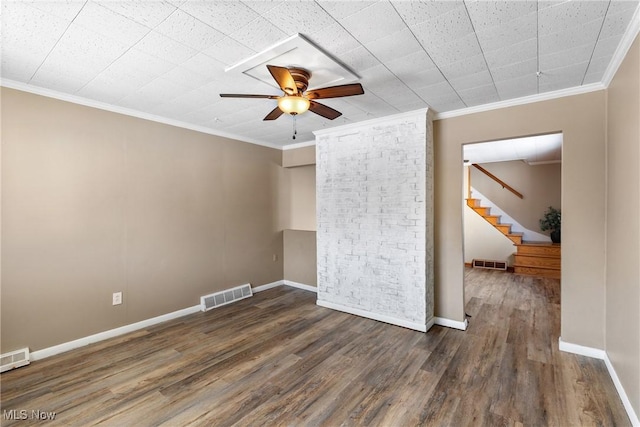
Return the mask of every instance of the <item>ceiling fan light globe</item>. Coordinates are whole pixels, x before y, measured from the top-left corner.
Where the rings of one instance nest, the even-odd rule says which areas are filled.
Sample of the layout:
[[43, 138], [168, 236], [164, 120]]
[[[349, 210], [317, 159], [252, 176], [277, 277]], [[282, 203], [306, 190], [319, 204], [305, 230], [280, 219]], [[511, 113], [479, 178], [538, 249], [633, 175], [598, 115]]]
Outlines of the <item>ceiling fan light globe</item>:
[[284, 112], [291, 115], [301, 114], [305, 112], [309, 109], [310, 104], [309, 100], [303, 97], [299, 96], [283, 96], [278, 99], [278, 107]]

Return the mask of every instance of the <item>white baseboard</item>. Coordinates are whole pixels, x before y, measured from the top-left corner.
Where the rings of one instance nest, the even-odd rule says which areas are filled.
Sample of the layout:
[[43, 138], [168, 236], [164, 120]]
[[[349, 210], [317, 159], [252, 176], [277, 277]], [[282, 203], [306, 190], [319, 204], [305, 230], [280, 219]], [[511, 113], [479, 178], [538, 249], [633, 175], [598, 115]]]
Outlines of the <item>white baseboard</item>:
[[566, 352], [585, 356], [602, 360], [605, 360], [606, 354], [604, 350], [583, 346], [581, 345], [564, 342], [560, 336], [559, 341], [559, 350]]
[[457, 321], [450, 319], [438, 317], [434, 317], [434, 321], [435, 325], [437, 325], [457, 329], [462, 330], [466, 330], [468, 326], [468, 320], [466, 319], [463, 321]]
[[638, 415], [634, 410], [632, 406], [631, 402], [623, 387], [621, 382], [608, 356], [605, 353], [605, 358], [604, 360], [611, 378], [619, 394], [632, 425], [636, 427], [640, 427], [640, 419]]
[[252, 288], [252, 292], [256, 293], [260, 292], [280, 286], [284, 285], [317, 293], [317, 287], [304, 284], [292, 281], [286, 280], [282, 280], [274, 282]]
[[300, 283], [287, 280], [284, 280], [284, 285], [313, 292], [317, 294], [317, 287]]
[[415, 330], [422, 332], [426, 332], [428, 330], [427, 326], [431, 326], [433, 324], [422, 324], [375, 313], [330, 302], [318, 300], [316, 304], [323, 307], [340, 311], [383, 322]]
[[259, 286], [255, 287], [252, 287], [252, 292], [255, 293], [261, 292], [270, 289], [280, 286], [284, 285], [284, 280], [280, 280], [274, 282]]
[[163, 322], [181, 317], [201, 311], [201, 306], [197, 305], [180, 310], [120, 327], [95, 334], [68, 342], [43, 349], [31, 352], [30, 356], [32, 360], [39, 360], [71, 350], [131, 332]]
[[611, 378], [621, 399], [628, 416], [633, 426], [640, 427], [640, 420], [638, 416], [635, 412], [630, 400], [607, 354], [605, 350], [598, 349], [579, 345], [565, 342], [559, 337], [559, 349], [562, 351], [599, 359], [604, 361]]

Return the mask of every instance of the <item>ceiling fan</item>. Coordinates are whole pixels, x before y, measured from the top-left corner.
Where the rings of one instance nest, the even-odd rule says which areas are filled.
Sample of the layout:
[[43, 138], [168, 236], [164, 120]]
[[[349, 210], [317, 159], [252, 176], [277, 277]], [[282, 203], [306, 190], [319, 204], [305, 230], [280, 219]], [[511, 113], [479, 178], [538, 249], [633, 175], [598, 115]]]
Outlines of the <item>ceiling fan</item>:
[[271, 65], [266, 65], [269, 71], [284, 93], [282, 96], [270, 95], [240, 94], [220, 94], [221, 97], [236, 98], [257, 98], [274, 99], [278, 100], [278, 106], [268, 114], [263, 120], [267, 121], [276, 119], [285, 113], [295, 116], [309, 110], [321, 116], [333, 120], [343, 114], [334, 109], [315, 101], [315, 99], [321, 99], [351, 96], [365, 94], [361, 84], [357, 83], [314, 89], [307, 91], [308, 83], [312, 73], [302, 68], [294, 67], [289, 68]]

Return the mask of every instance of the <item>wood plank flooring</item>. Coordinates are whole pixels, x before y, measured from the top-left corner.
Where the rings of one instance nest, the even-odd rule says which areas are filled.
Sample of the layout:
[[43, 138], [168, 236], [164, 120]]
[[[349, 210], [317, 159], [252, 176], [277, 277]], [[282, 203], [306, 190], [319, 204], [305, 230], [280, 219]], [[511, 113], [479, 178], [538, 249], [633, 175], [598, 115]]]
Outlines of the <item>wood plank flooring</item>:
[[[281, 425], [454, 426], [631, 425], [603, 362], [558, 351], [560, 290], [558, 280], [518, 276], [508, 273], [466, 269], [467, 312], [471, 317], [467, 332], [435, 326], [426, 334], [318, 307], [313, 293], [286, 287], [272, 289], [236, 303], [205, 313], [199, 313], [59, 355], [1, 374], [2, 425], [97, 425], [120, 426], [168, 425], [263, 426]], [[56, 412], [55, 421], [7, 419], [11, 410]]]

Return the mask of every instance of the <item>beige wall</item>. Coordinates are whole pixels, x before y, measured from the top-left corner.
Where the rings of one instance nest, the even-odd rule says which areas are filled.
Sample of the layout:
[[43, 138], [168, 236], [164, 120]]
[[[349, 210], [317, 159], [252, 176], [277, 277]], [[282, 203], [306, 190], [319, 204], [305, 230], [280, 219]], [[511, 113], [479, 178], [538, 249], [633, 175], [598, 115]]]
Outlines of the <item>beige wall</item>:
[[606, 351], [637, 415], [640, 416], [640, 175], [639, 170], [640, 156], [640, 40], [638, 36], [607, 90], [608, 109], [607, 114], [607, 183], [606, 308]]
[[285, 196], [283, 209], [283, 214], [286, 218], [283, 228], [287, 229], [306, 230], [316, 230], [316, 212], [315, 181], [316, 175], [315, 168], [315, 164], [283, 169], [284, 174]]
[[302, 148], [283, 150], [283, 172], [284, 182], [283, 191], [285, 195], [282, 201], [282, 209], [284, 236], [284, 279], [311, 286], [317, 286], [316, 221], [316, 190], [315, 145]]
[[564, 341], [596, 348], [604, 348], [604, 263], [605, 163], [605, 90], [590, 93], [435, 121], [436, 225], [436, 315], [460, 321], [464, 319], [463, 293], [462, 202], [461, 198], [463, 177], [462, 144], [556, 132], [564, 132], [562, 177], [563, 245], [562, 274], [562, 292], [561, 335]]
[[316, 231], [284, 230], [284, 279], [295, 282], [311, 286], [317, 286], [316, 235]]
[[294, 149], [287, 149], [283, 150], [282, 155], [282, 165], [287, 168], [292, 167], [311, 165], [315, 165], [316, 161], [315, 154], [315, 145], [308, 146]]
[[[282, 238], [277, 204], [282, 176], [280, 151], [3, 88], [2, 93], [2, 352], [28, 346], [33, 351], [198, 304], [200, 295], [245, 283], [259, 285], [283, 279]], [[115, 291], [124, 291], [124, 304], [113, 307], [110, 298]]]
[[479, 191], [525, 228], [538, 233], [549, 234], [540, 230], [539, 220], [549, 206], [560, 208], [561, 204], [561, 164], [535, 165], [531, 166], [522, 161], [483, 163], [481, 166], [524, 195], [522, 200], [507, 190], [502, 188], [499, 184], [474, 167], [470, 167], [472, 186]]

